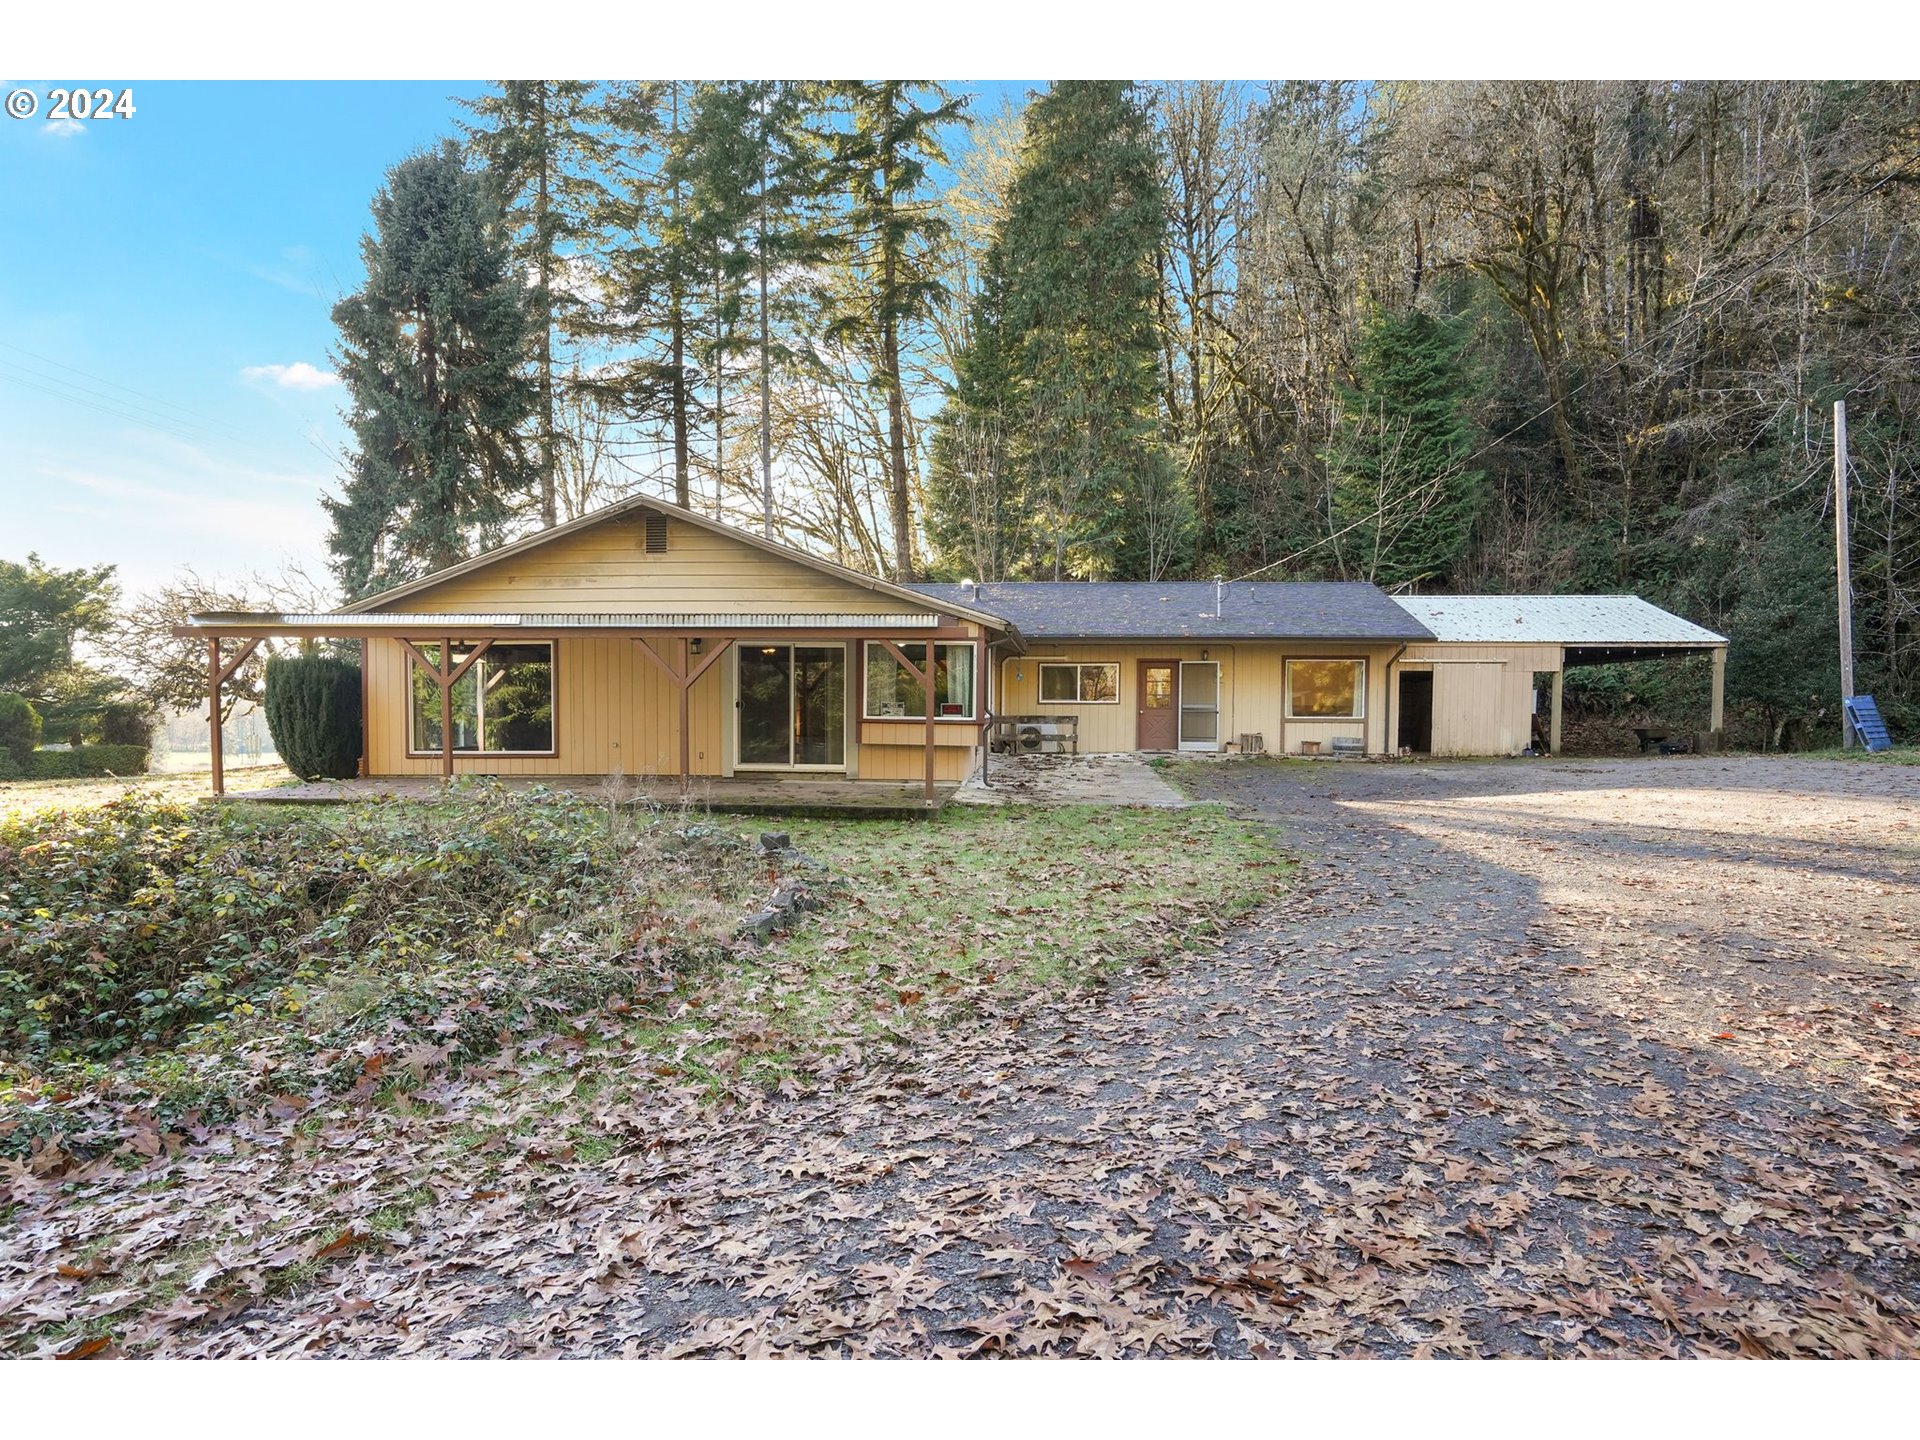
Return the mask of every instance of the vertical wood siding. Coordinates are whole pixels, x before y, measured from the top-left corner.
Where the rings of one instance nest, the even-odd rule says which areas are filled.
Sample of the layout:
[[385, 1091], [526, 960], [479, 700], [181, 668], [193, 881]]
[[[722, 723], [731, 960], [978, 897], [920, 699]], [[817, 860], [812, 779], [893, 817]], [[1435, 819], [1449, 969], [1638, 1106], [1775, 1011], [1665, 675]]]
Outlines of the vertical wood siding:
[[[656, 666], [635, 651], [635, 642], [625, 635], [562, 636], [555, 641], [555, 756], [454, 756], [455, 773], [531, 775], [673, 775], [678, 773], [678, 720], [676, 695]], [[438, 774], [442, 768], [439, 754], [408, 755], [409, 712], [408, 656], [397, 640], [376, 637], [366, 643], [367, 750], [370, 775]], [[695, 684], [690, 697], [691, 768], [695, 774], [721, 774], [723, 659]]]
[[[1298, 753], [1301, 740], [1312, 739], [1327, 744], [1335, 735], [1362, 738], [1371, 754], [1386, 750], [1387, 669], [1398, 646], [1289, 642], [1070, 644], [1031, 641], [1029, 655], [1001, 661], [995, 710], [1001, 714], [1073, 714], [1079, 717], [1080, 749], [1087, 752], [1133, 751], [1137, 743], [1139, 664], [1141, 660], [1197, 661], [1205, 656], [1220, 666], [1220, 735], [1223, 741], [1237, 741], [1241, 734], [1259, 733], [1268, 753]], [[1285, 660], [1342, 657], [1367, 660], [1365, 717], [1357, 720], [1286, 720]], [[1080, 662], [1113, 662], [1121, 666], [1118, 704], [1051, 702], [1039, 700], [1039, 664], [1052, 659]]]
[[1561, 669], [1561, 648], [1547, 645], [1505, 646], [1457, 642], [1408, 646], [1399, 669], [1431, 669], [1434, 676], [1431, 751], [1434, 755], [1487, 756], [1516, 754], [1530, 745], [1534, 673]]

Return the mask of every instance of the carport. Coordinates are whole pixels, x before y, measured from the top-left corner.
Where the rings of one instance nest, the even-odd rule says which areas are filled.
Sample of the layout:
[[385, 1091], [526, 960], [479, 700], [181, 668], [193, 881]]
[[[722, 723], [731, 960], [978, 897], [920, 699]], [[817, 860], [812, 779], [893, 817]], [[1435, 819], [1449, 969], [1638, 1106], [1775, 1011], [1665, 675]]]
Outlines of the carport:
[[[1535, 674], [1551, 675], [1548, 748], [1555, 754], [1561, 750], [1564, 673], [1571, 668], [1643, 660], [1711, 655], [1711, 696], [1706, 731], [1716, 746], [1723, 726], [1726, 638], [1630, 594], [1605, 596], [1475, 596], [1395, 597], [1408, 614], [1436, 636], [1432, 643], [1408, 644], [1395, 659], [1389, 687], [1390, 703], [1400, 706], [1403, 691], [1429, 708], [1430, 751], [1437, 754], [1510, 754], [1524, 748], [1530, 734]], [[1417, 692], [1402, 677], [1426, 675]]]

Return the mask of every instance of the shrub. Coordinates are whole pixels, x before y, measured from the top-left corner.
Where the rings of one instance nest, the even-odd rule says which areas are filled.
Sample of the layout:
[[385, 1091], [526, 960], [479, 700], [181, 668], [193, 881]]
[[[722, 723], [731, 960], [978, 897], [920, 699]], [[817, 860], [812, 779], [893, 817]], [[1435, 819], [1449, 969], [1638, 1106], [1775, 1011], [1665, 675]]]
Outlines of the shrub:
[[195, 806], [133, 794], [102, 806], [0, 821], [0, 1050], [43, 1060], [102, 1060], [210, 1040], [209, 1026], [287, 1016], [296, 1033], [337, 1046], [349, 1034], [398, 1028], [477, 1052], [493, 1044], [516, 1006], [551, 1012], [633, 987], [634, 906], [609, 903], [620, 893], [754, 892], [764, 869], [733, 836], [720, 844], [650, 826], [628, 843], [610, 837], [602, 811], [572, 796], [493, 789], [463, 796], [457, 805], [372, 808], [326, 818], [236, 806]]
[[25, 772], [27, 778], [45, 780], [136, 776], [147, 772], [149, 752], [144, 746], [126, 745], [83, 745], [67, 750], [38, 750], [33, 753]]
[[355, 665], [321, 654], [270, 659], [266, 668], [264, 707], [269, 729], [281, 760], [301, 779], [346, 778], [356, 775], [362, 748], [361, 673]]
[[103, 709], [100, 718], [100, 739], [103, 744], [113, 746], [131, 746], [143, 749], [151, 748], [153, 725], [150, 713], [142, 706], [125, 702], [116, 702]]
[[23, 697], [13, 694], [0, 694], [0, 750], [8, 753], [17, 769], [24, 773], [29, 769], [32, 755], [41, 740], [42, 720], [36, 709]]

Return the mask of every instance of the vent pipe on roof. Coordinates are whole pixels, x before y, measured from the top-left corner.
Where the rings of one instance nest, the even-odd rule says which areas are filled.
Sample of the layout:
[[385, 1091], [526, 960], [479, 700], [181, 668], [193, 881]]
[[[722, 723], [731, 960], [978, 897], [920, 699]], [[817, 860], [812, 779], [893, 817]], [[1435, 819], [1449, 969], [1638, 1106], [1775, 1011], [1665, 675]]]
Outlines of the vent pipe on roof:
[[964, 598], [971, 603], [976, 597], [976, 581], [970, 577], [960, 582], [960, 587]]
[[1216, 600], [1214, 618], [1218, 619], [1222, 617], [1224, 596], [1225, 576], [1217, 574], [1214, 578], [1216, 590]]

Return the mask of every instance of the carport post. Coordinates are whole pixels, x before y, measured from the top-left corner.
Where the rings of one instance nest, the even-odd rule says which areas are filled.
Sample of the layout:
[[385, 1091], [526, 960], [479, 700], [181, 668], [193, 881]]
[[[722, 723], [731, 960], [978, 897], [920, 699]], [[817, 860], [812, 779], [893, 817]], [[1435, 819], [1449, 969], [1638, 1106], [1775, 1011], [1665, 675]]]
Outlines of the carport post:
[[1553, 672], [1551, 685], [1549, 750], [1552, 755], [1560, 756], [1562, 748], [1563, 690], [1565, 655], [1564, 648], [1561, 655], [1561, 667]]
[[1712, 649], [1712, 668], [1709, 730], [1714, 735], [1717, 748], [1723, 723], [1726, 653], [1726, 647], [1720, 646]]

